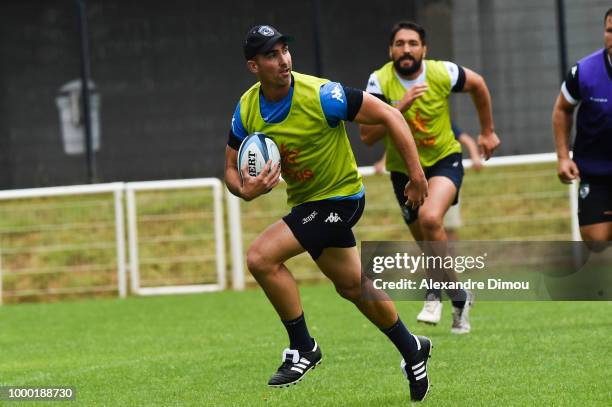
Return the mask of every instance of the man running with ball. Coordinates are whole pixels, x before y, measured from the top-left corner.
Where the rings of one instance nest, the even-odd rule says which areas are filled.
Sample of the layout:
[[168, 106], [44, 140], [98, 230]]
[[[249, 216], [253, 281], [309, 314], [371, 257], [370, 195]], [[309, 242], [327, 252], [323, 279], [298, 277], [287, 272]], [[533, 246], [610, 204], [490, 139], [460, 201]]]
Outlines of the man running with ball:
[[[421, 206], [427, 195], [427, 184], [410, 130], [400, 113], [371, 95], [327, 80], [292, 71], [292, 59], [288, 45], [289, 38], [268, 25], [258, 25], [249, 30], [244, 43], [244, 53], [248, 69], [259, 81], [243, 94], [236, 107], [226, 150], [225, 183], [233, 194], [247, 200], [255, 199], [277, 185], [281, 171], [287, 184], [287, 199], [291, 212], [264, 230], [250, 245], [247, 255], [247, 265], [278, 314], [289, 336], [289, 347], [283, 351], [282, 363], [267, 384], [280, 388], [295, 383], [322, 360], [321, 347], [309, 333], [296, 282], [285, 264], [288, 259], [307, 251], [322, 272], [333, 282], [338, 293], [355, 304], [359, 311], [386, 335], [402, 355], [401, 369], [408, 379], [411, 399], [419, 401], [425, 398], [429, 387], [427, 362], [431, 349], [430, 339], [411, 335], [400, 319], [392, 301], [366, 300], [361, 291], [361, 263], [352, 229], [364, 210], [365, 194], [343, 121], [383, 125], [388, 131], [406, 168], [411, 170], [404, 190], [405, 198], [411, 207]], [[251, 177], [243, 167], [241, 176], [237, 167], [237, 151], [243, 139], [252, 132], [261, 132], [272, 138], [280, 148], [282, 159], [281, 169], [268, 163], [257, 177]]]

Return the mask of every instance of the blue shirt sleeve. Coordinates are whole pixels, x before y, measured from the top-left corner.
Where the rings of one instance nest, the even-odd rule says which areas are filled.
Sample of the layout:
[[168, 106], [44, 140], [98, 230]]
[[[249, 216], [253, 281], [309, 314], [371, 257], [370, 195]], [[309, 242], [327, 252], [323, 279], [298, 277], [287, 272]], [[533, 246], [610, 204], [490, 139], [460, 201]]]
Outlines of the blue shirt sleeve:
[[343, 120], [348, 120], [347, 107], [347, 100], [343, 86], [339, 83], [335, 82], [329, 82], [321, 86], [320, 91], [320, 99], [323, 111], [327, 121], [330, 127], [336, 127]]
[[459, 137], [463, 132], [464, 131], [453, 123], [451, 123], [452, 130], [456, 139], [459, 139]]
[[248, 135], [248, 134], [242, 123], [240, 113], [240, 102], [238, 102], [232, 118], [231, 126], [231, 130], [235, 137], [241, 141], [245, 139]]

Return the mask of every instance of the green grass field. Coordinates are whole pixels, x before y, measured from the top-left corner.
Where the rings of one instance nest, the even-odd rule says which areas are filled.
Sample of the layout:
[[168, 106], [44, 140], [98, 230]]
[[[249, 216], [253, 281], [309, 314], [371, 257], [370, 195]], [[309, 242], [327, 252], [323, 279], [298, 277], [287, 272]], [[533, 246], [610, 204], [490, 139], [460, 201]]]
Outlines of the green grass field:
[[[76, 386], [77, 405], [148, 406], [152, 405], [235, 406], [281, 405], [286, 406], [397, 406], [409, 404], [407, 383], [399, 371], [400, 357], [385, 336], [372, 326], [347, 302], [339, 298], [330, 284], [302, 287], [302, 297], [312, 336], [316, 337], [324, 353], [323, 363], [296, 386], [286, 389], [270, 389], [265, 386], [268, 377], [280, 364], [281, 351], [287, 344], [286, 334], [262, 292], [254, 290], [185, 296], [89, 300], [48, 304], [22, 304], [0, 308], [0, 385], [23, 386]], [[459, 337], [450, 335], [450, 309], [446, 306], [441, 327], [417, 326], [412, 322], [421, 305], [417, 302], [399, 302], [398, 308], [408, 326], [417, 333], [431, 336], [434, 346], [429, 370], [432, 384], [426, 404], [443, 406], [544, 405], [609, 406], [612, 400], [612, 345], [612, 302], [601, 302], [477, 303], [472, 315], [473, 333]]]

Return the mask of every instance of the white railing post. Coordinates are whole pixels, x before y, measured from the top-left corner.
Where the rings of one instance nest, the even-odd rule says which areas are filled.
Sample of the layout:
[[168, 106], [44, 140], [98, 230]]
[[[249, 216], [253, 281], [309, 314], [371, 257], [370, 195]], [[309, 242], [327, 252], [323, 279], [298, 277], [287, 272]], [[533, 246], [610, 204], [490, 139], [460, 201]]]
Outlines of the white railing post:
[[229, 225], [229, 235], [232, 263], [232, 288], [235, 290], [245, 290], [245, 284], [244, 261], [243, 253], [242, 234], [241, 222], [240, 199], [232, 194], [226, 189], [225, 193], [226, 197], [227, 208], [228, 214], [227, 214]]
[[578, 181], [574, 180], [570, 185], [568, 189], [569, 193], [570, 206], [571, 216], [571, 225], [572, 241], [581, 241], [581, 238], [577, 212], [578, 214]]
[[131, 292], [138, 294], [140, 289], [139, 276], [139, 258], [137, 237], [138, 235], [137, 230], [135, 192], [130, 186], [130, 182], [126, 186], [126, 205], [127, 213], [128, 235], [129, 257], [129, 268], [131, 288]]
[[3, 303], [3, 295], [2, 297], [3, 289], [3, 282], [2, 263], [2, 249], [0, 245], [0, 307]]
[[[579, 181], [575, 179], [568, 187], [571, 218], [571, 228], [572, 240], [579, 243], [582, 239], [580, 234], [578, 216], [578, 203]], [[574, 266], [577, 270], [581, 268], [585, 259], [583, 255], [581, 244], [574, 244], [572, 248], [573, 254]]]
[[225, 252], [225, 238], [224, 234], [223, 217], [222, 188], [221, 182], [219, 181], [213, 185], [214, 209], [216, 252], [216, 256], [217, 276], [221, 290], [226, 289], [227, 285], [225, 269], [226, 271]]
[[124, 186], [122, 185], [121, 189], [114, 190], [115, 227], [117, 256], [118, 276], [118, 288], [120, 298], [125, 298], [127, 294], [126, 267], [125, 244], [124, 216], [123, 203], [123, 196]]

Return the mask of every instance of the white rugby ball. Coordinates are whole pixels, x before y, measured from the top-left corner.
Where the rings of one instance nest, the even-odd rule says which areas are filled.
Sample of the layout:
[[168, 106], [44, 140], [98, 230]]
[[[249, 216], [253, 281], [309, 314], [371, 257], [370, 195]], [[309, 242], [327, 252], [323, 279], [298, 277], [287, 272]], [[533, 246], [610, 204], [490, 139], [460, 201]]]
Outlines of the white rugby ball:
[[246, 163], [248, 175], [254, 177], [260, 174], [268, 160], [272, 160], [272, 167], [276, 164], [280, 163], [280, 153], [277, 145], [271, 138], [260, 132], [255, 132], [246, 137], [242, 142], [238, 152], [238, 157], [237, 164], [238, 170], [242, 177], [241, 169]]

